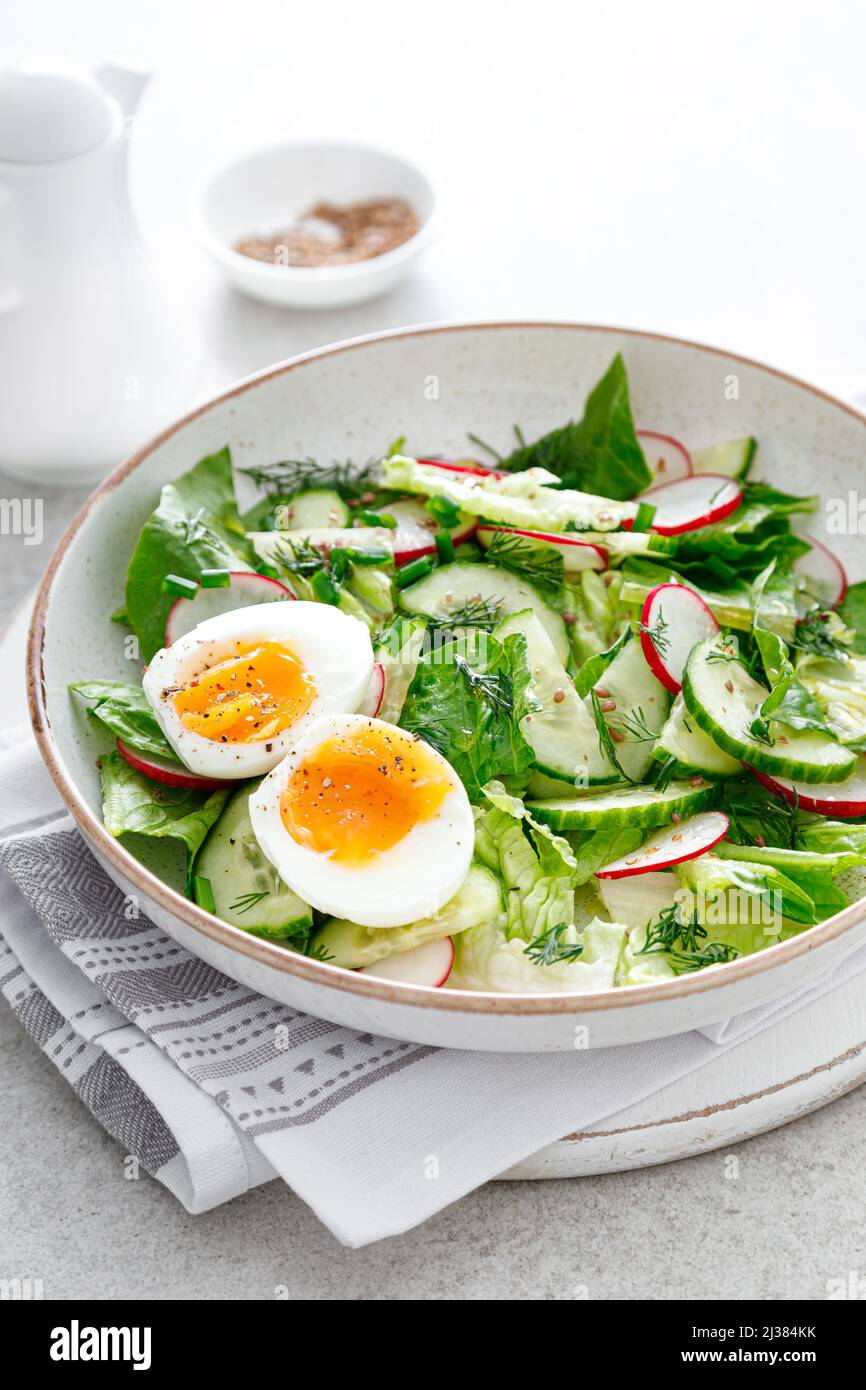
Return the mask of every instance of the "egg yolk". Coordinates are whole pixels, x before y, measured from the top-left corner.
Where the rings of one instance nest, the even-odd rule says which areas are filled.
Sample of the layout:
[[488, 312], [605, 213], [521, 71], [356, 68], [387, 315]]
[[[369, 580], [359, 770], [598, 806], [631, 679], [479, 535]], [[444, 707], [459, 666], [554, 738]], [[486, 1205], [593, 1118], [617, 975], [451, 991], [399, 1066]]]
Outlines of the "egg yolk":
[[337, 862], [359, 866], [370, 862], [401, 840], [415, 825], [433, 819], [452, 785], [440, 762], [427, 746], [396, 730], [385, 731], [373, 726], [325, 739], [293, 772], [281, 795], [280, 810], [283, 823], [294, 841]]
[[290, 726], [309, 709], [317, 693], [314, 680], [291, 650], [275, 642], [265, 641], [248, 648], [239, 648], [237, 654], [210, 667], [174, 694], [173, 703], [184, 727], [201, 736], [218, 742], [237, 744], [261, 742], [270, 739]]

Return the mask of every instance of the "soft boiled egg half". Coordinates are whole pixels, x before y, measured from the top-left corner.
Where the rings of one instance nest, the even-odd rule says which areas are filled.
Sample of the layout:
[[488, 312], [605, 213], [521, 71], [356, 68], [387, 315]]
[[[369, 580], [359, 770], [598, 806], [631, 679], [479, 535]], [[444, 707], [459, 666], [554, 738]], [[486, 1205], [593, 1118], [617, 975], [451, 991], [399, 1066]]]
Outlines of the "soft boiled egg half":
[[320, 718], [292, 743], [291, 751], [250, 796], [250, 816], [256, 839], [280, 877], [309, 904], [323, 912], [372, 928], [398, 927], [434, 914], [456, 893], [468, 873], [474, 845], [473, 817], [466, 791], [450, 764], [427, 743], [379, 719], [353, 714]]
[[169, 743], [188, 769], [203, 776], [229, 779], [257, 777], [274, 768], [308, 728], [323, 715], [355, 711], [361, 703], [372, 672], [373, 656], [369, 631], [361, 621], [325, 604], [301, 601], [245, 607], [208, 619], [154, 656], [143, 678], [144, 692]]

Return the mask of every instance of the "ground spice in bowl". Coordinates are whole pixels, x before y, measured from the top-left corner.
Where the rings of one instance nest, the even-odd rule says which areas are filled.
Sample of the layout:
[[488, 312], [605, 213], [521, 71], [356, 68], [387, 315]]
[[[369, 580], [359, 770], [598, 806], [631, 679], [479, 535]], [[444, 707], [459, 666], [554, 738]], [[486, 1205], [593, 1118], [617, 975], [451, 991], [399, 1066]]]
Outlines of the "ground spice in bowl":
[[419, 231], [420, 223], [414, 208], [403, 197], [364, 200], [341, 206], [322, 201], [277, 232], [246, 235], [235, 242], [233, 249], [244, 256], [271, 264], [299, 268], [329, 267], [372, 259], [401, 246]]

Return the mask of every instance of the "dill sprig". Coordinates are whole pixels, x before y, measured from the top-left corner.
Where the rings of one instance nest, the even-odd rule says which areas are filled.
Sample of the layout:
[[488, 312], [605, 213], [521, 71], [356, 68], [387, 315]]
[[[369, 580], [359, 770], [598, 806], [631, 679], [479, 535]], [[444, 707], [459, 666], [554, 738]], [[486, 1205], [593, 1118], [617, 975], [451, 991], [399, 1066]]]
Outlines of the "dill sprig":
[[300, 577], [306, 577], [316, 573], [325, 567], [325, 559], [321, 550], [304, 537], [293, 540], [287, 540], [280, 543], [276, 549], [274, 558], [280, 566], [290, 573]]
[[665, 954], [676, 974], [678, 974], [733, 960], [739, 953], [736, 947], [718, 942], [710, 942], [704, 946], [708, 933], [694, 911], [686, 921], [682, 919], [678, 906], [672, 905], [661, 911], [656, 919], [647, 924], [645, 942], [634, 954], [640, 955]]
[[810, 611], [797, 622], [794, 636], [790, 645], [801, 651], [828, 659], [848, 661], [849, 657], [847, 649], [826, 630], [831, 618], [831, 612], [817, 608]]
[[356, 499], [366, 492], [377, 490], [380, 486], [379, 460], [369, 460], [361, 465], [352, 461], [334, 461], [327, 466], [310, 457], [298, 459], [287, 459], [268, 465], [247, 468], [239, 470], [268, 492], [290, 496], [308, 489], [330, 489], [337, 492], [345, 499]]
[[670, 639], [666, 634], [670, 624], [664, 618], [660, 609], [657, 621], [652, 627], [640, 622], [639, 627], [640, 632], [647, 635], [650, 639], [659, 655], [663, 657], [668, 654], [670, 647]]
[[605, 717], [597, 691], [593, 689], [590, 693], [591, 705], [597, 732], [600, 751], [608, 759], [624, 781], [634, 782], [633, 778], [629, 777], [623, 768], [619, 760], [614, 739]]
[[492, 673], [475, 671], [461, 654], [455, 652], [454, 661], [456, 671], [467, 683], [472, 692], [486, 699], [495, 710], [510, 716], [513, 709], [513, 692], [511, 680], [505, 672]]
[[581, 943], [566, 943], [561, 940], [563, 933], [568, 929], [566, 923], [560, 923], [543, 932], [529, 942], [523, 951], [533, 963], [540, 966], [546, 966], [560, 962], [572, 962], [577, 960], [584, 950]]
[[429, 628], [453, 629], [465, 627], [474, 627], [490, 631], [498, 622], [501, 615], [502, 598], [484, 598], [480, 597], [470, 599], [461, 606], [452, 610], [446, 614], [432, 616], [427, 619]]
[[242, 914], [249, 911], [266, 897], [270, 895], [269, 890], [263, 890], [258, 892], [252, 892], [242, 895], [234, 902], [230, 905], [229, 910]]
[[641, 707], [637, 708], [623, 714], [616, 713], [614, 727], [628, 737], [633, 742], [655, 742], [659, 735], [649, 727]]
[[520, 576], [535, 586], [557, 588], [563, 583], [564, 563], [563, 556], [557, 551], [498, 529], [494, 534], [486, 551], [486, 560]]

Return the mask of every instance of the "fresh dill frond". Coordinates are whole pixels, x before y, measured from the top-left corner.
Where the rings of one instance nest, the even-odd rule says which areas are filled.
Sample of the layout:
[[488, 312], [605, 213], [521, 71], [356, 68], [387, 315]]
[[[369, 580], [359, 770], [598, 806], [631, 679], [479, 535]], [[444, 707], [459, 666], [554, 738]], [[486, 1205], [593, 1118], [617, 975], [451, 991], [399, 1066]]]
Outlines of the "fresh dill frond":
[[491, 630], [499, 621], [501, 614], [502, 598], [483, 598], [479, 596], [468, 600], [465, 604], [451, 610], [446, 614], [438, 614], [427, 619], [429, 628], [453, 629], [469, 627]]
[[507, 716], [511, 715], [513, 708], [513, 691], [511, 681], [505, 672], [492, 673], [475, 671], [464, 657], [458, 653], [453, 657], [456, 671], [467, 683], [473, 693], [487, 700], [493, 709]]
[[578, 960], [583, 951], [582, 943], [566, 943], [561, 940], [563, 933], [568, 929], [566, 923], [560, 923], [543, 932], [529, 942], [523, 951], [533, 963], [540, 966], [546, 966], [560, 962], [572, 962]]
[[327, 951], [323, 944], [312, 944], [308, 942], [301, 952], [309, 958], [325, 962], [334, 959], [333, 954]]
[[831, 620], [831, 613], [825, 610], [813, 609], [797, 622], [794, 636], [790, 645], [801, 651], [827, 659], [847, 661], [850, 657], [845, 647], [826, 629]]
[[597, 691], [593, 689], [590, 693], [592, 711], [596, 727], [600, 751], [608, 759], [624, 781], [634, 782], [633, 778], [629, 777], [621, 765], [617, 754], [615, 741], [606, 720]]
[[497, 461], [501, 462], [503, 456], [494, 448], [488, 444], [477, 435], [471, 432], [467, 432], [467, 438], [474, 444], [488, 454]]
[[486, 560], [518, 575], [537, 587], [557, 588], [563, 583], [564, 569], [563, 556], [557, 551], [502, 530], [496, 530], [486, 550]]
[[234, 902], [230, 905], [229, 910], [242, 914], [249, 911], [266, 897], [270, 895], [269, 890], [263, 890], [258, 892], [252, 892], [242, 895]]
[[665, 619], [660, 608], [656, 623], [650, 627], [642, 622], [638, 625], [640, 632], [648, 635], [660, 657], [665, 657], [670, 649], [670, 638], [666, 635], [670, 624]]
[[380, 489], [380, 471], [378, 459], [361, 464], [350, 461], [333, 461], [330, 465], [321, 464], [312, 457], [297, 459], [287, 459], [266, 466], [246, 468], [239, 470], [267, 491], [289, 496], [311, 489], [328, 489], [338, 492], [345, 500], [357, 500], [363, 493]]
[[661, 911], [656, 919], [647, 924], [645, 942], [634, 954], [639, 955], [665, 954], [676, 974], [678, 974], [733, 960], [739, 953], [736, 947], [717, 942], [711, 942], [702, 946], [708, 935], [706, 928], [700, 922], [695, 911], [684, 921], [676, 904]]
[[614, 727], [629, 738], [633, 742], [655, 742], [658, 736], [657, 732], [652, 730], [647, 723], [642, 708], [638, 707], [625, 714], [617, 713], [614, 717], [616, 721]]
[[676, 776], [679, 767], [678, 760], [672, 756], [667, 758], [665, 762], [658, 764], [658, 768], [653, 785], [659, 791], [664, 791], [668, 786], [671, 780]]
[[290, 573], [300, 577], [310, 576], [325, 568], [325, 559], [322, 551], [305, 538], [301, 537], [296, 540], [287, 540], [280, 543], [275, 552], [274, 557], [278, 565]]

